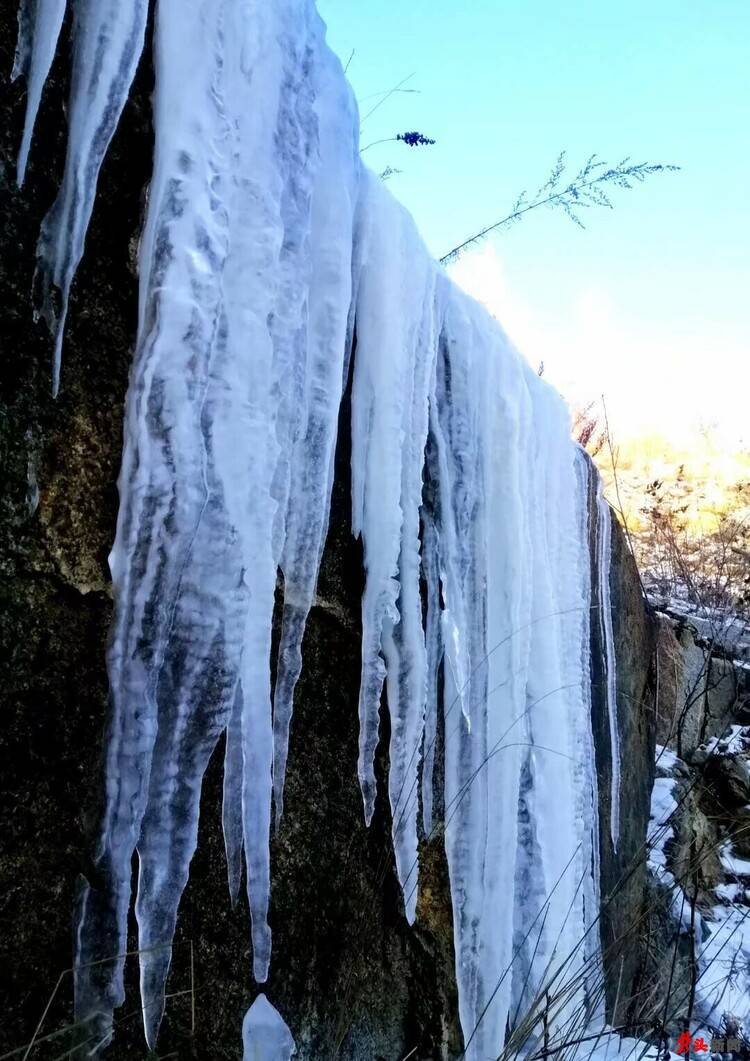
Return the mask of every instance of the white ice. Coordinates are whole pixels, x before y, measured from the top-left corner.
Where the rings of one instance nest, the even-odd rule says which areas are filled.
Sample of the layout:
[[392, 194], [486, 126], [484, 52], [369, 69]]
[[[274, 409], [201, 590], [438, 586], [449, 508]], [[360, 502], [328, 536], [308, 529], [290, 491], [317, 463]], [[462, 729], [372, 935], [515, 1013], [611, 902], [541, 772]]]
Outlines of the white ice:
[[696, 1001], [703, 1020], [719, 1028], [725, 1012], [734, 1015], [744, 1027], [746, 1035], [750, 1026], [750, 906], [735, 904], [728, 906], [721, 904], [714, 907], [704, 920], [704, 941], [698, 953], [699, 978], [697, 982]]
[[[668, 848], [674, 838], [674, 817], [678, 809], [678, 805], [674, 792], [677, 781], [671, 777], [656, 777], [652, 791], [649, 823], [647, 833], [647, 864], [655, 879], [670, 891], [670, 911], [684, 933], [690, 930], [690, 901], [684, 891], [677, 883], [673, 874], [668, 868]], [[696, 912], [696, 924], [700, 935], [701, 915]]]
[[611, 509], [603, 494], [601, 481], [597, 493], [597, 510], [598, 514], [597, 537], [599, 553], [598, 565], [600, 585], [599, 621], [601, 630], [605, 679], [605, 695], [609, 723], [611, 758], [611, 799], [610, 832], [614, 849], [618, 846], [620, 823], [620, 786], [621, 762], [616, 690], [616, 658], [613, 635], [610, 582], [611, 554]]
[[437, 270], [420, 241], [411, 217], [397, 204], [374, 175], [367, 175], [363, 190], [366, 227], [363, 237], [363, 269], [356, 302], [357, 341], [352, 388], [352, 458], [353, 532], [362, 536], [367, 579], [362, 606], [362, 671], [359, 706], [360, 726], [359, 772], [368, 824], [375, 807], [374, 753], [378, 735], [378, 713], [385, 675], [391, 728], [389, 775], [389, 790], [398, 876], [404, 889], [407, 920], [414, 920], [417, 895], [414, 868], [417, 856], [418, 776], [427, 689], [426, 652], [421, 612], [419, 531], [423, 465], [428, 425], [428, 394], [435, 356], [436, 326], [435, 286]]

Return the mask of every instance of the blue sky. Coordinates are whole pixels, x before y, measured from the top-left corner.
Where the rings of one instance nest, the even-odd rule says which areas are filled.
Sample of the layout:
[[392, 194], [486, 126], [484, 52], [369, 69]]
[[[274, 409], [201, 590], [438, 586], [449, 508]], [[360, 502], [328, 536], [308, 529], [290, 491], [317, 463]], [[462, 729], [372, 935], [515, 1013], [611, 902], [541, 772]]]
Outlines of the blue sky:
[[747, 430], [750, 356], [750, 2], [746, 0], [643, 0], [560, 3], [547, 0], [410, 1], [318, 0], [332, 48], [345, 60], [355, 50], [348, 72], [364, 115], [374, 102], [364, 98], [415, 74], [408, 84], [420, 93], [395, 95], [362, 123], [362, 145], [413, 128], [438, 140], [434, 147], [413, 150], [396, 143], [371, 148], [363, 158], [378, 171], [389, 165], [403, 169], [388, 185], [413, 213], [431, 251], [440, 255], [488, 222], [506, 214], [520, 190], [541, 185], [561, 149], [576, 167], [594, 151], [609, 162], [623, 158], [678, 163], [680, 173], [655, 176], [633, 190], [616, 193], [615, 210], [590, 211], [582, 232], [561, 214], [542, 210], [497, 237], [458, 268], [459, 280], [487, 303], [534, 364], [544, 359], [547, 377], [575, 402], [605, 393], [619, 432], [660, 428], [672, 436], [702, 420], [750, 442]]

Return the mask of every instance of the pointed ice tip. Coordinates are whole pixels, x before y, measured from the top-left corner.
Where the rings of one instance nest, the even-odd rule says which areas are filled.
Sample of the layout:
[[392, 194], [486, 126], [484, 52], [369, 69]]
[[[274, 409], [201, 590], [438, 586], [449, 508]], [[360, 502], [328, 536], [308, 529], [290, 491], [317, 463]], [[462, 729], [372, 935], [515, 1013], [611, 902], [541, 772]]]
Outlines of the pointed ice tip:
[[277, 793], [274, 798], [275, 811], [274, 818], [274, 833], [278, 834], [280, 830], [283, 813], [283, 794]]
[[20, 189], [24, 183], [30, 151], [32, 130], [29, 125], [29, 117], [27, 113], [26, 121], [17, 159], [17, 185]]
[[270, 935], [270, 931], [267, 927], [260, 940], [254, 938], [253, 977], [257, 983], [266, 983], [269, 971], [271, 947]]
[[59, 393], [61, 372], [61, 360], [63, 332], [61, 323], [55, 339], [55, 345], [53, 357], [52, 376], [52, 397], [57, 398]]
[[245, 1015], [242, 1028], [243, 1042], [243, 1061], [289, 1061], [296, 1051], [296, 1046], [290, 1031], [280, 1014], [267, 999], [264, 993], [260, 993]]

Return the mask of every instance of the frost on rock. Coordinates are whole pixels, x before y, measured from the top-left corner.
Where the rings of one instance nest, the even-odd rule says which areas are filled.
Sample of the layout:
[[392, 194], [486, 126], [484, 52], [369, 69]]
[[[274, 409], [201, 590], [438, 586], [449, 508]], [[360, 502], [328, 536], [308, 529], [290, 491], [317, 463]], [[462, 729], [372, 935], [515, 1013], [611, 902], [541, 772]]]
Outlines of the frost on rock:
[[243, 1061], [289, 1061], [295, 1052], [295, 1044], [292, 1035], [280, 1014], [267, 999], [264, 993], [260, 993], [245, 1015], [242, 1028], [243, 1044]]
[[[231, 901], [237, 901], [244, 873], [251, 915], [254, 977], [264, 982], [271, 958], [269, 834], [273, 809], [280, 820], [294, 694], [328, 521], [339, 410], [352, 356], [352, 530], [362, 538], [366, 576], [362, 608], [359, 773], [367, 822], [376, 808], [374, 761], [383, 693], [390, 716], [389, 793], [396, 867], [409, 922], [417, 916], [419, 840], [444, 834], [451, 882], [460, 1014], [469, 1060], [498, 1054], [517, 1016], [550, 977], [577, 985], [555, 1021], [594, 1013], [598, 967], [598, 848], [589, 664], [594, 578], [598, 578], [614, 765], [617, 756], [614, 659], [608, 593], [608, 508], [596, 503], [601, 551], [592, 573], [588, 543], [596, 472], [570, 438], [567, 410], [482, 309], [458, 291], [429, 257], [409, 216], [359, 163], [357, 108], [311, 0], [251, 6], [237, 0], [159, 0], [154, 27], [154, 167], [140, 252], [139, 327], [126, 409], [118, 527], [110, 560], [116, 604], [108, 660], [112, 704], [106, 763], [106, 806], [95, 860], [97, 881], [83, 888], [77, 921], [76, 1008], [106, 1044], [123, 985], [132, 854], [138, 853], [137, 917], [145, 1031], [153, 1047], [162, 1017], [178, 908], [196, 845], [201, 782], [218, 740], [226, 734], [223, 821]], [[68, 153], [62, 189], [42, 232], [40, 274], [49, 295], [62, 292], [60, 312], [48, 313], [56, 335], [55, 382], [67, 295], [91, 212], [98, 170], [127, 95], [143, 40], [146, 3], [83, 0], [77, 7]], [[29, 77], [29, 130], [62, 18], [60, 4], [30, 0], [22, 10], [17, 68]], [[294, 1044], [278, 1014], [261, 994], [244, 1020], [245, 1057], [287, 1058]], [[271, 683], [271, 625], [278, 597], [282, 618], [274, 689]], [[440, 734], [445, 754], [445, 789], [435, 794], [435, 752]]]

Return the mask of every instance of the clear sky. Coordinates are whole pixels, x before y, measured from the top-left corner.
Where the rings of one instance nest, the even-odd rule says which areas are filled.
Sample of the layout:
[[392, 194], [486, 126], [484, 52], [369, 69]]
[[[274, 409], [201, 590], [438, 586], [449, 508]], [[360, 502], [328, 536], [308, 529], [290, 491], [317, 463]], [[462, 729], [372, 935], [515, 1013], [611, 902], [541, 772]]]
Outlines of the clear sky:
[[487, 223], [506, 215], [521, 189], [536, 190], [563, 148], [576, 168], [594, 151], [611, 163], [624, 158], [677, 163], [682, 172], [655, 176], [630, 191], [615, 192], [615, 210], [589, 210], [583, 232], [560, 213], [540, 210], [494, 238], [458, 267], [458, 280], [484, 299], [534, 365], [543, 359], [546, 376], [574, 401], [605, 394], [617, 432], [660, 426], [670, 436], [702, 420], [750, 444], [750, 62], [750, 0], [575, 0], [566, 4], [554, 0], [318, 0], [332, 48], [346, 61], [354, 48], [348, 72], [364, 116], [377, 100], [366, 99], [415, 73], [407, 85], [420, 93], [395, 95], [362, 123], [362, 145], [410, 129], [437, 139], [435, 147], [411, 149], [395, 142], [371, 148], [363, 157], [374, 169], [401, 168], [388, 186], [412, 212], [430, 249], [439, 256]]

